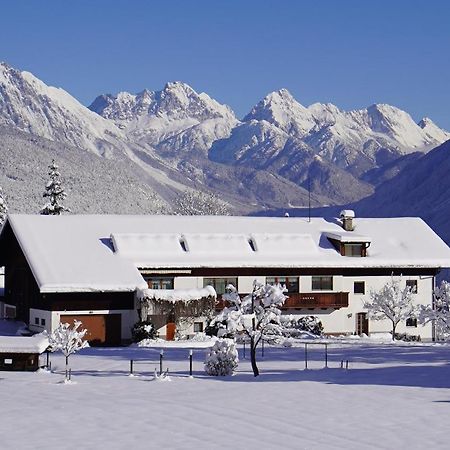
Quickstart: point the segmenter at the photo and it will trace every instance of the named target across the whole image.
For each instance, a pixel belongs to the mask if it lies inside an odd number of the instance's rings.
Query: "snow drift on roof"
[[[184,290],[180,289],[140,289],[138,295],[141,300],[145,298],[150,299],[162,300],[170,302],[185,301],[189,301],[202,300],[200,299],[211,297],[215,299],[217,297],[215,289],[211,286],[207,286],[200,289],[188,289]]]
[[[31,337],[15,336],[0,336],[0,353],[36,353],[40,354],[44,352],[49,345],[48,338],[42,335],[35,335]]]

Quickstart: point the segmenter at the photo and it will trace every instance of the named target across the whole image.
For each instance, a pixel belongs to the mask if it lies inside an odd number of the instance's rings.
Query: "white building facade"
[[[379,290],[394,276],[404,286],[410,286],[415,304],[431,305],[436,274],[443,268],[450,267],[450,248],[419,218],[395,218],[385,219],[355,218],[353,211],[344,211],[340,219],[274,217],[142,216],[44,216],[10,215],[0,237],[0,265],[5,266],[5,305],[16,309],[18,317],[28,322],[31,329],[52,331],[62,321],[79,319],[93,329],[105,330],[111,336],[103,342],[109,344],[129,340],[131,327],[138,319],[139,301],[137,292],[147,288],[174,291],[198,290],[212,284],[219,300],[227,284],[234,284],[242,295],[250,293],[255,279],[265,283],[280,283],[286,285],[288,292],[283,314],[316,316],[321,320],[325,333],[334,335],[383,333],[391,331],[391,323],[387,321],[373,321],[367,318],[364,302],[370,300],[370,292]],[[422,327],[412,318],[398,325],[397,332],[418,336],[423,340],[433,339],[431,326]],[[206,318],[197,317],[182,333],[189,334],[204,330]],[[163,337],[168,334],[164,323],[159,330]]]

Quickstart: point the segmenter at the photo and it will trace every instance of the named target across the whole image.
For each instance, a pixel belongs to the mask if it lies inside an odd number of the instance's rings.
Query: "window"
[[[358,243],[346,243],[342,245],[344,246],[343,253],[344,256],[355,257],[360,257],[365,256],[365,250],[366,248],[364,244]]]
[[[216,291],[217,295],[221,295],[225,293],[227,284],[232,284],[237,290],[238,288],[237,278],[235,276],[234,278],[230,277],[231,278],[204,278],[203,281],[203,286],[205,287],[209,285],[213,287]]]
[[[289,293],[298,293],[299,291],[299,277],[289,277],[281,276],[279,277],[266,277],[266,283],[272,285],[281,284],[282,286],[286,286],[288,294]]]
[[[162,278],[162,277],[153,277],[149,278],[146,278],[146,280],[150,289],[173,289],[174,285],[174,278],[166,277]]]
[[[194,332],[197,333],[203,332],[203,322],[194,322]]]
[[[354,284],[354,294],[365,294],[365,282],[363,281],[355,281]]]
[[[312,290],[333,290],[333,277],[331,276],[312,276]]]
[[[408,318],[406,321],[406,326],[409,327],[417,327],[417,319],[415,318]]]
[[[41,319],[41,326],[45,326],[46,322],[46,320],[45,319]]]
[[[39,325],[39,318],[35,317],[35,325]]]
[[[11,365],[13,362],[13,360],[9,358],[5,358],[7,359],[4,359],[4,364],[7,365]]]
[[[410,288],[412,294],[417,294],[418,290],[418,285],[417,280],[407,280],[406,282],[406,286]]]

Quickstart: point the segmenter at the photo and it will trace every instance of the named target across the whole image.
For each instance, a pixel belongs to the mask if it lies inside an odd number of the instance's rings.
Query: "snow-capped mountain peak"
[[[425,117],[418,122],[418,126],[422,129],[429,139],[437,141],[442,142],[446,141],[450,139],[450,133],[438,127],[429,117]]]
[[[197,93],[190,85],[176,81],[167,83],[162,90],[158,91],[145,90],[137,94],[133,94],[121,92],[115,96],[111,95],[103,95],[96,98],[89,108],[105,118],[113,120],[119,128],[123,129],[131,139],[138,139],[165,153],[169,152],[173,155],[178,151],[186,151],[199,150],[203,152],[207,151],[214,140],[221,139],[229,136],[231,130],[238,122],[232,110],[227,106],[219,103],[204,93]]]
[[[91,112],[63,89],[48,86],[29,72],[22,72],[11,67],[5,63],[0,63],[0,124],[19,128],[19,129],[51,140],[63,142],[102,154],[107,154],[115,149],[119,139],[124,138],[119,129],[112,123]]]
[[[244,119],[244,121],[255,120],[264,120],[273,124],[288,133],[291,133],[297,136],[304,136],[310,129],[314,127],[315,123],[314,119],[309,111],[295,99],[287,89],[281,89],[267,95],[256,105],[252,109],[248,115]]]

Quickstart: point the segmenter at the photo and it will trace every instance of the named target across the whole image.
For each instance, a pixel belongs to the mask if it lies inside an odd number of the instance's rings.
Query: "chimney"
[[[353,219],[355,218],[355,214],[353,210],[342,210],[340,213],[340,217],[342,224],[343,229],[346,231],[352,231],[354,230]]]

